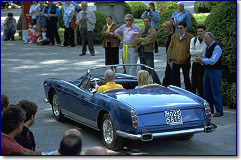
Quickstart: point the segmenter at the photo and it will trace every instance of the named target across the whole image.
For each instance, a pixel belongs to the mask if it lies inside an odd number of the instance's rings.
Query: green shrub
[[[19,38],[22,39],[22,13],[21,13],[17,23],[17,29],[19,32],[18,31],[19,35]]]
[[[236,83],[232,83],[230,84],[224,81],[222,81],[222,87],[221,91],[222,89],[223,99],[223,104],[224,106],[228,106],[230,108],[236,108],[236,96],[237,96],[236,92],[237,94],[236,89]]]
[[[132,12],[131,7],[127,4],[129,3],[124,2],[124,15],[128,14],[132,14]]]
[[[194,9],[195,13],[210,13],[211,9],[215,6],[221,2],[223,1],[195,1],[194,5]]]
[[[134,18],[140,18],[142,14],[147,8],[147,6],[142,2],[134,1],[136,2],[132,1],[134,2],[128,2],[128,4],[130,7],[132,11],[132,14]]]
[[[236,22],[237,24],[236,17],[236,9],[237,5],[236,2],[226,1],[224,1],[215,6],[211,11],[210,15],[206,18],[205,24],[206,26],[206,30],[211,32],[215,35],[215,39],[222,49],[223,74],[223,78],[222,78],[229,87],[234,86],[233,83],[236,83],[236,42],[237,42],[236,38],[237,34],[236,29]],[[224,101],[225,104],[229,105],[236,104],[236,99],[230,97],[228,96],[235,95],[236,93],[233,88],[231,89],[223,89]],[[230,99],[234,101],[231,102]],[[225,86],[226,84],[222,84]],[[234,92],[234,93],[230,93],[230,92]]]
[[[157,32],[158,38],[157,36],[157,41],[160,47],[161,46],[165,46],[166,37],[167,37],[166,33],[163,31],[162,24],[170,18],[175,11],[177,11],[177,9],[169,9],[171,10],[166,10],[166,11],[160,14],[159,24],[159,28]],[[191,13],[189,12],[191,16],[191,26],[188,31],[190,33],[194,35],[195,37],[196,33],[196,28],[197,24],[195,19]]]
[[[63,19],[63,15],[62,11],[63,7],[61,6],[59,6],[60,15],[58,19],[58,24],[57,25],[58,29],[61,28],[63,28],[65,25]]]
[[[94,34],[93,32],[94,43],[97,44],[101,44],[103,40],[102,34],[101,34],[103,27],[106,23],[106,17],[108,16],[103,13],[98,11],[94,11],[94,12],[96,16],[96,20],[97,20],[95,25]]]
[[[218,44],[221,46],[222,50],[223,69],[224,69],[223,77],[228,83],[232,83],[236,82],[236,34],[237,36],[236,27],[236,2],[226,1],[219,3],[216,7],[213,8],[210,14],[206,19],[205,23],[206,27],[206,30],[211,32],[213,33]]]
[[[177,9],[177,2],[179,1],[153,1],[153,2],[155,6],[155,8],[158,12],[160,9],[160,7],[164,7],[166,10],[173,9]]]

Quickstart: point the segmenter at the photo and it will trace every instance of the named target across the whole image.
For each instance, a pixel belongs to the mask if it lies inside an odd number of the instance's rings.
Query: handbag
[[[76,22],[74,18],[72,18],[70,23],[70,27],[73,29],[76,29],[78,25],[77,26]]]

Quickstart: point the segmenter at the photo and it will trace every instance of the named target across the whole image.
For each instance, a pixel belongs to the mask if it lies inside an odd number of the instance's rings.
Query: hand
[[[87,21],[88,21],[88,17],[83,18]]]
[[[201,64],[202,62],[202,58],[200,56],[196,56],[195,59],[195,60]]]
[[[109,33],[113,35],[115,33],[111,32]]]
[[[79,23],[81,23],[82,19],[81,20],[80,18]]]
[[[194,47],[191,49],[196,50],[196,48]]]
[[[45,17],[48,17],[48,14],[44,14]]]

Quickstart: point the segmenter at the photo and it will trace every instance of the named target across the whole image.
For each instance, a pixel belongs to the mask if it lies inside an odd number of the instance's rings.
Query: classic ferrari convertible
[[[139,140],[144,141],[151,141],[157,137],[170,136],[180,136],[184,139],[190,139],[196,133],[213,131],[213,126],[211,123],[211,114],[209,104],[202,98],[190,92],[175,86],[171,86],[165,87],[158,84],[151,84],[140,87],[142,88],[135,89],[138,83],[137,77],[126,73],[126,69],[132,65],[113,65],[89,69],[85,75],[74,81],[67,81],[59,79],[46,79],[43,84],[46,96],[44,100],[52,105],[52,110],[53,114],[58,121],[62,121],[66,118],[70,119],[100,131],[104,145],[110,149],[115,150],[120,149],[123,144],[123,139]],[[96,93],[97,87],[105,83],[104,78],[104,73],[107,69],[111,69],[115,71],[115,83],[122,84],[125,89],[119,88],[110,89],[102,93]],[[145,69],[152,73],[156,72],[147,66],[139,64],[135,66],[137,70]]]

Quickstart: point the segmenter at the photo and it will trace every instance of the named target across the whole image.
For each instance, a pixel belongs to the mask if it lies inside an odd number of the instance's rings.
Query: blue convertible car
[[[46,96],[44,100],[52,105],[52,110],[55,117],[58,121],[63,121],[65,117],[100,131],[104,145],[110,149],[115,150],[120,149],[123,144],[123,138],[135,140],[150,141],[158,137],[169,136],[180,136],[184,139],[190,139],[196,133],[213,131],[211,120],[211,114],[209,104],[203,99],[194,94],[176,86],[171,86],[165,87],[158,84],[151,84],[135,89],[137,85],[137,77],[126,73],[125,69],[132,65],[114,65],[89,69],[87,73],[80,78],[74,81],[67,81],[59,79],[49,79],[44,81],[44,88]],[[122,84],[125,89],[117,88],[110,89],[103,93],[96,93],[97,88],[104,83],[104,73],[107,69],[111,69],[115,71],[115,83]],[[133,66],[136,70],[145,69],[152,73],[156,72],[151,68],[141,64]]]

